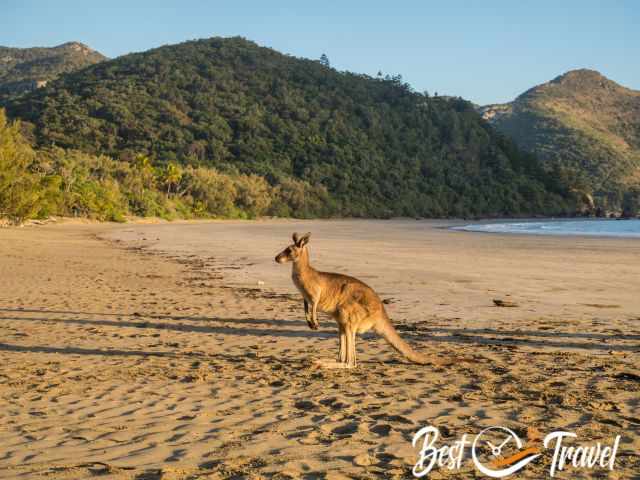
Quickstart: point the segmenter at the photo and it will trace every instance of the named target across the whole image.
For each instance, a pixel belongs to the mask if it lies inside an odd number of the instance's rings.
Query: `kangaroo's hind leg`
[[[350,339],[350,333],[351,328],[349,324],[345,319],[345,316],[341,311],[335,318],[338,324],[339,332],[339,344],[340,342],[339,358],[339,362],[331,361],[327,361],[319,360],[315,362],[319,367],[330,369],[343,369],[355,367],[355,356],[350,354],[350,345],[352,342]],[[355,347],[352,351],[355,353]]]
[[[351,365],[348,360],[349,358],[349,337],[343,327],[339,325],[339,331],[340,329],[339,338],[340,344],[339,357],[339,361],[335,361],[317,360],[314,363],[319,367],[329,369],[344,369],[351,368],[356,365]]]
[[[357,366],[356,357],[356,336],[357,330],[351,325],[349,323],[345,329],[347,349],[346,356],[346,360],[347,368],[353,368]]]
[[[339,352],[339,362],[343,363],[347,363],[347,344],[346,333],[342,325],[339,324],[339,345],[340,343]]]

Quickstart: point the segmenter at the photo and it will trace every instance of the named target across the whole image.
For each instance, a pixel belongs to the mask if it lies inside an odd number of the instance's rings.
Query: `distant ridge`
[[[106,60],[106,57],[81,42],[72,41],[53,47],[16,48],[0,46],[0,105],[6,102],[11,98],[44,86],[50,81],[65,73],[71,72],[90,65]]]
[[[636,202],[640,185],[640,92],[623,87],[594,70],[580,69],[570,71],[551,80],[528,90],[509,103],[484,106],[479,109],[483,117],[499,130],[509,136],[521,147],[539,156],[548,169],[564,169],[565,173],[573,177],[572,181],[586,192],[594,196],[596,203],[602,212],[623,210],[625,203]]]

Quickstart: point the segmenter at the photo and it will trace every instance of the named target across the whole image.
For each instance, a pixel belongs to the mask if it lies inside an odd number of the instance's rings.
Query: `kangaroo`
[[[425,356],[417,352],[399,336],[392,324],[379,297],[373,289],[360,280],[346,275],[317,271],[310,265],[308,245],[310,233],[300,236],[295,232],[292,237],[293,242],[274,258],[277,263],[293,262],[292,269],[292,281],[303,296],[306,321],[311,329],[318,329],[317,311],[326,312],[335,319],[339,328],[339,362],[324,362],[322,366],[329,368],[352,368],[356,366],[356,351],[355,344],[356,334],[366,332],[372,329],[384,338],[396,350],[410,361],[420,364],[432,363]]]

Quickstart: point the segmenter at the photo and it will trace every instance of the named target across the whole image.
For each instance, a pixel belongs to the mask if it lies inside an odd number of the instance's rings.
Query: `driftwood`
[[[493,302],[496,306],[501,307],[519,307],[517,306],[519,305],[514,302],[498,299],[493,299]]]

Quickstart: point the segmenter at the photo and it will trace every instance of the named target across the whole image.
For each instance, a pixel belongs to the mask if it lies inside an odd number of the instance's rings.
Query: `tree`
[[[622,217],[628,218],[637,217],[640,213],[640,188],[633,188],[625,192],[623,199],[622,206]]]
[[[207,215],[212,216],[230,217],[235,215],[237,210],[234,205],[237,195],[237,191],[233,178],[229,175],[221,174],[217,170],[213,169],[186,167],[183,179],[194,207],[194,213],[199,216]]]
[[[243,176],[239,176],[236,183],[237,193],[236,201],[240,209],[250,218],[257,217],[265,213],[271,203],[270,189],[268,183],[261,177],[254,175],[247,175]]]
[[[173,192],[177,192],[177,188],[181,180],[183,175],[182,169],[177,163],[170,162],[163,171],[162,176],[162,180],[165,187],[168,195]]]
[[[323,53],[321,56],[319,61],[321,65],[322,65],[328,68],[330,67],[330,63],[329,59],[327,55]]]
[[[42,189],[39,184],[39,178],[31,172],[30,168],[35,158],[35,153],[20,134],[20,126],[18,121],[8,125],[4,110],[0,108],[0,217],[4,216],[14,223],[19,223],[35,215],[38,209],[38,201],[42,194]]]

